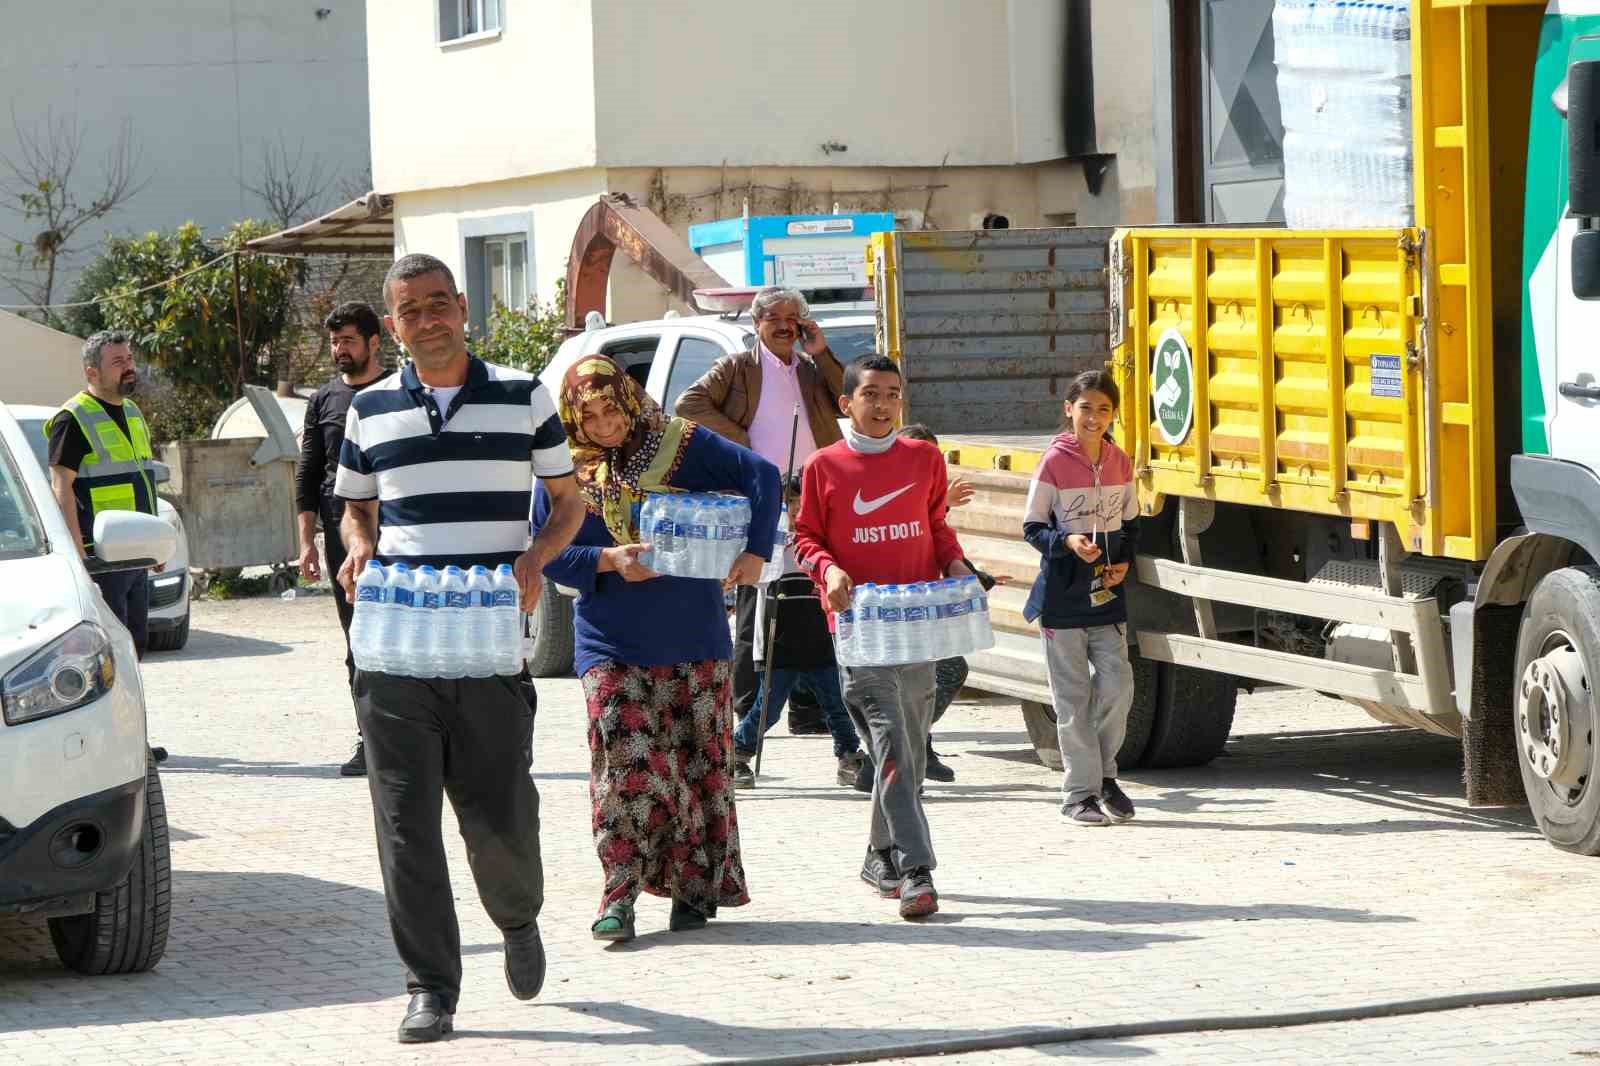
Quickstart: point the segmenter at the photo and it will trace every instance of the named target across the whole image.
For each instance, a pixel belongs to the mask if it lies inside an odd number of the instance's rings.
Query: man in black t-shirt
[[[337,306],[324,322],[338,373],[317,391],[307,404],[296,482],[301,576],[309,581],[319,580],[322,570],[315,542],[316,527],[320,517],[327,557],[326,571],[331,579],[337,574],[347,555],[339,530],[344,504],[333,493],[350,401],[359,391],[391,374],[378,359],[381,323],[373,308],[362,302],[348,302]],[[337,580],[333,580],[333,596],[347,647],[346,664],[349,683],[354,684],[355,669],[348,638],[354,607]],[[365,749],[358,735],[354,753],[340,769],[342,777],[364,776],[366,772]]]
[[[86,559],[91,554],[94,515],[102,509],[127,509],[157,514],[157,501],[148,464],[152,457],[148,429],[138,408],[128,399],[137,387],[138,375],[128,334],[103,331],[89,337],[82,348],[86,389],[68,400],[46,426],[49,440],[47,460],[53,493],[79,549]],[[108,605],[132,635],[140,658],[147,648],[149,596],[146,571],[140,569],[91,574]],[[98,452],[85,433],[85,424],[97,427]],[[131,463],[136,469],[117,470]]]

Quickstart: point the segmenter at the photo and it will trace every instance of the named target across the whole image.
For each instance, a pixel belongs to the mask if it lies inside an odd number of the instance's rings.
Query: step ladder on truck
[[[1144,523],[1130,626],[1140,694],[1130,732],[1130,765],[1172,765],[1209,759],[1227,738],[1237,678],[1315,689],[1358,704],[1379,720],[1461,738],[1467,801],[1476,805],[1529,803],[1543,835],[1560,849],[1600,854],[1600,745],[1594,689],[1600,681],[1600,224],[1600,5],[1506,0],[1412,0],[1413,225],[1389,229],[1135,228],[1116,230],[1106,243],[1107,347],[1124,399],[1118,437],[1133,458]],[[1003,341],[1007,329],[1049,336],[1056,372],[1014,367],[1029,389],[1018,423],[949,402],[943,443],[951,463],[980,484],[978,507],[959,520],[978,560],[1028,582],[1037,564],[1020,549],[1021,499],[1041,441],[1014,437],[1035,402],[1060,404],[1059,390],[1080,367],[1071,321],[1094,304],[1079,270],[1006,263],[982,234],[880,234],[872,246],[882,347],[903,362],[913,419],[937,410],[963,356]],[[993,612],[1000,642],[973,671],[976,686],[1022,699],[1035,745],[1048,750],[1051,730],[1037,637],[1000,592]],[[1037,247],[1058,259],[1089,230],[1032,230]]]

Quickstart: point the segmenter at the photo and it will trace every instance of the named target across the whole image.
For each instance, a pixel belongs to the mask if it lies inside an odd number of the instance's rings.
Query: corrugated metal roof
[[[370,191],[369,193],[315,219],[247,243],[246,248],[251,251],[283,254],[392,256],[394,245],[393,198]]]

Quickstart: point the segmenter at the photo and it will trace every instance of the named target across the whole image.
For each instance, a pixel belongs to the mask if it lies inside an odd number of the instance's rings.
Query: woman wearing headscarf
[[[781,496],[778,469],[758,455],[684,419],[670,417],[610,358],[591,355],[574,364],[563,379],[558,408],[568,434],[587,516],[570,546],[544,571],[555,583],[579,590],[575,611],[575,664],[588,704],[593,832],[605,879],[599,914],[591,929],[596,940],[619,941],[634,937],[634,902],[641,892],[672,898],[669,927],[676,931],[703,927],[719,908],[749,902],[741,861],[732,782],[731,642],[723,596],[726,589],[755,582],[774,541]],[[733,492],[749,497],[752,515],[746,549],[723,582],[658,575],[641,564],[640,510],[647,494],[667,492]],[[548,520],[550,502],[541,485],[534,496],[534,533]]]

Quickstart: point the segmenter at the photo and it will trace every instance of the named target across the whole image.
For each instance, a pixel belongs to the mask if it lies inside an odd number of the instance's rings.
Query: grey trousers
[[[934,711],[936,688],[935,666],[932,662],[889,667],[840,667],[844,700],[860,734],[867,740],[875,771],[869,843],[874,850],[889,851],[899,870],[907,873],[919,867],[935,868],[936,861],[919,793],[926,771],[928,735]]]
[[[1133,697],[1133,673],[1128,657],[1125,625],[1110,625],[1085,628],[1041,630],[1057,727],[1059,746],[1064,765],[1063,802],[1066,806],[1100,794],[1103,779],[1118,776],[1116,756],[1125,738]]]

